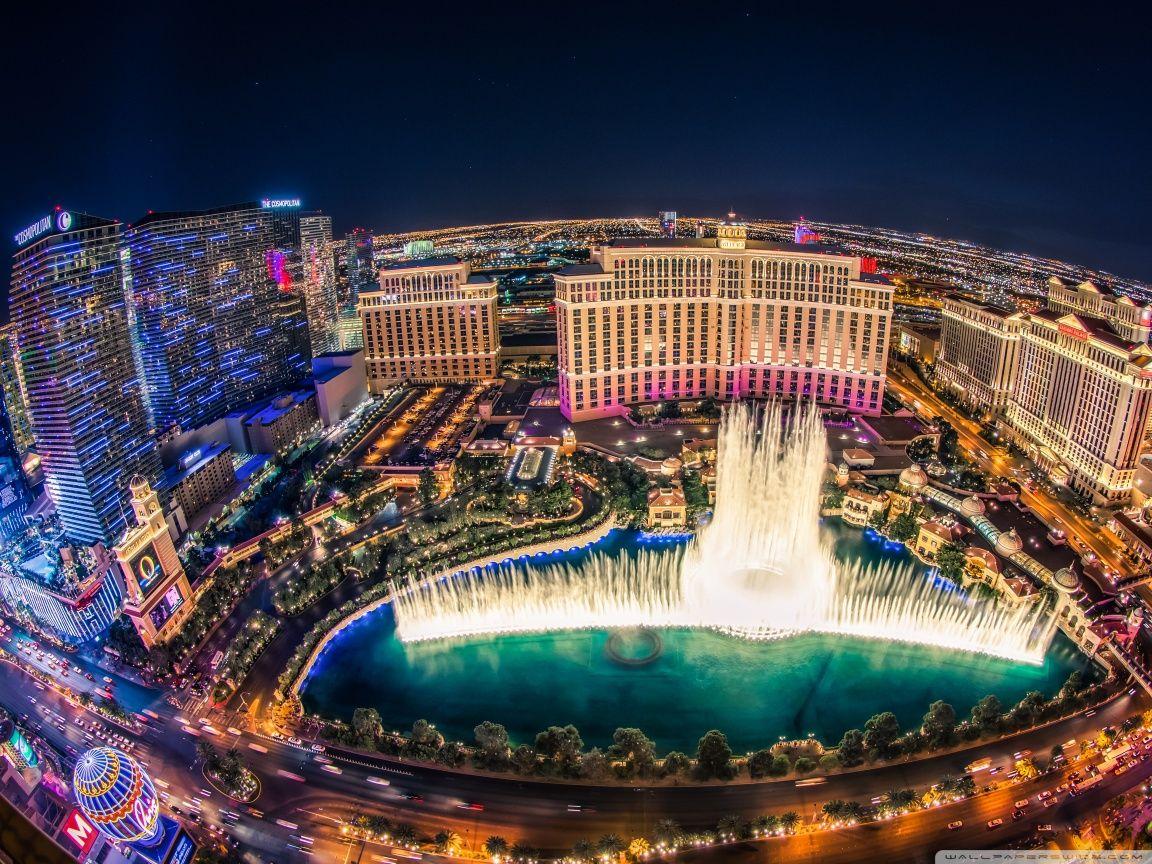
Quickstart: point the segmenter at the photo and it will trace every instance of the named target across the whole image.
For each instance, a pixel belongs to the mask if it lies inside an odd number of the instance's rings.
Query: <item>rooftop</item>
[[[458,257],[450,255],[442,255],[401,262],[391,262],[381,267],[381,272],[400,270],[455,266],[461,263]]]
[[[603,246],[623,249],[636,248],[674,248],[697,249],[719,249],[719,243],[716,237],[697,238],[693,237],[678,237],[674,238],[656,237],[625,237],[611,239],[604,242]],[[788,252],[810,255],[828,255],[848,257],[856,257],[842,247],[829,244],[801,244],[748,239],[745,243],[745,248],[749,250]]]
[[[187,454],[177,463],[171,466],[164,471],[157,485],[157,491],[170,490],[199,470],[213,459],[222,453],[231,449],[230,442],[214,442],[207,447],[201,448],[198,457],[184,468]]]

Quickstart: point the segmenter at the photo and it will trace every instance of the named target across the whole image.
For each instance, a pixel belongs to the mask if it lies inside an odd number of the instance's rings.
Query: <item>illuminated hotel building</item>
[[[339,350],[338,315],[339,311],[336,284],[335,262],[332,246],[332,221],[330,216],[318,214],[302,214],[300,218],[300,235],[303,287],[312,358]]]
[[[967,405],[999,414],[1006,408],[1017,377],[1021,334],[1026,325],[1026,316],[991,306],[948,296],[942,303],[940,351],[936,361],[935,374],[938,383],[950,387]]]
[[[299,267],[299,217],[285,208],[250,203],[197,212],[149,213],[126,231],[124,249],[126,288],[133,300],[131,311],[151,415],[156,431],[163,432],[178,424],[183,430],[198,427],[260,397],[287,388],[308,373],[310,357]]]
[[[1076,286],[1054,277],[1048,281],[1048,308],[1031,314],[1021,336],[1019,371],[1006,414],[1016,440],[1049,476],[1099,503],[1121,502],[1129,498],[1152,396],[1152,351],[1147,344],[1152,311],[1125,297],[1115,296],[1087,282]]]
[[[752,397],[801,398],[862,413],[879,413],[883,396],[893,288],[885,278],[862,270],[862,259],[830,246],[786,244],[747,240],[745,226],[729,220],[710,238],[628,238],[611,241],[593,251],[591,263],[566,267],[555,276],[561,410],[571,421],[622,413],[628,404],[666,399],[713,397],[724,400]]]
[[[34,446],[34,441],[28,407],[28,401],[20,362],[18,341],[15,325],[11,322],[0,327],[0,390],[4,403],[4,407],[10,426],[15,453],[22,460]]]
[[[156,478],[159,466],[134,357],[125,296],[125,271],[121,261],[121,226],[116,221],[58,209],[17,234],[10,295],[11,315],[16,331],[32,429],[48,489],[66,533],[74,541],[90,543],[119,536],[125,526],[126,478],[137,473]]]
[[[453,382],[484,381],[498,377],[499,334],[497,327],[497,282],[486,276],[472,275],[468,264],[450,256],[399,263],[380,271],[378,289],[360,293],[359,304],[369,388],[374,394],[400,381]]]

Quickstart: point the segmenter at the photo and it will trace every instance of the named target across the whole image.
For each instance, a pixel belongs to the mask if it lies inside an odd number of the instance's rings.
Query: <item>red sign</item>
[[[1058,331],[1062,334],[1081,341],[1085,341],[1089,338],[1089,334],[1081,329],[1065,324],[1058,324]]]
[[[97,828],[77,809],[73,809],[65,821],[59,836],[67,838],[78,850],[77,858],[81,860],[85,859],[97,837]]]

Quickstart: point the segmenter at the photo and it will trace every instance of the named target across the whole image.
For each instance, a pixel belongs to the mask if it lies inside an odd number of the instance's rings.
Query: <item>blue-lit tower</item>
[[[20,363],[27,396],[29,417],[46,484],[67,535],[77,542],[111,541],[123,534],[129,509],[127,479],[137,473],[155,479],[160,470],[131,343],[120,247],[121,227],[117,221],[58,209],[17,233],[10,296],[11,315],[20,346]]]
[[[133,224],[125,233],[124,253],[134,317],[133,326],[142,366],[150,415],[157,430],[162,433],[177,425],[184,429],[195,428],[267,394],[284,390],[307,374],[310,362],[300,251],[299,202],[293,199],[243,204],[203,211],[150,213]]]

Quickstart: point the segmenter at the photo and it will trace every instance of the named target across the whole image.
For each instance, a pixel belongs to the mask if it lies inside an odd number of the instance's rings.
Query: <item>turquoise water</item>
[[[723,730],[737,752],[810,733],[833,744],[846,728],[861,727],[873,713],[892,709],[906,728],[916,726],[931,701],[945,698],[963,717],[977,700],[993,692],[1008,706],[1032,689],[1054,693],[1073,669],[1087,669],[1088,661],[1061,635],[1041,666],[1023,665],[981,656],[903,644],[811,634],[770,642],[750,642],[702,630],[660,630],[658,640],[627,635],[613,646],[629,663],[610,656],[607,631],[585,631],[486,637],[405,645],[396,639],[390,607],[361,618],[332,641],[313,670],[302,697],[308,711],[349,719],[355,707],[377,707],[387,727],[402,729],[421,717],[433,721],[446,736],[471,742],[473,727],[483,719],[503,723],[515,742],[529,741],[546,726],[574,723],[588,746],[608,744],[616,726],[638,726],[656,741],[659,750],[693,750],[698,737],[713,727]],[[855,531],[831,524],[824,529],[834,535],[841,557],[902,557],[908,554]],[[637,544],[632,535],[617,534],[601,545],[625,555]],[[633,662],[654,652],[659,655],[641,666]]]

